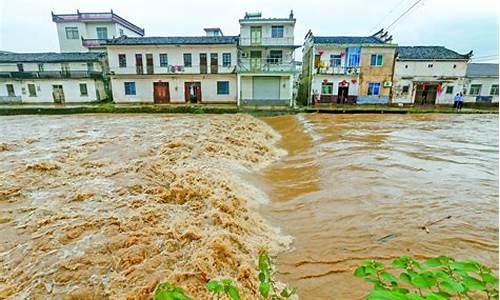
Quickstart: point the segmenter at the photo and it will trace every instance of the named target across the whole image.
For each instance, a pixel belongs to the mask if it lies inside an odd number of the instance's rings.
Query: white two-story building
[[[499,99],[499,63],[470,63],[467,67],[465,82],[464,97],[464,102],[493,103],[498,103]]]
[[[293,106],[294,75],[295,71],[294,54],[295,49],[299,47],[294,45],[294,29],[296,21],[292,11],[288,18],[263,18],[260,13],[247,13],[244,18],[239,20],[240,26],[240,36],[238,48],[238,65],[237,69],[238,95],[238,105],[280,105]]]
[[[61,52],[81,52],[96,51],[105,52],[105,45],[107,40],[125,35],[129,37],[135,37],[144,36],[144,30],[138,26],[115,14],[112,9],[110,12],[93,12],[83,13],[77,10],[77,14],[56,14],[52,13],[52,20],[56,23],[59,42]]]
[[[460,54],[454,51],[441,46],[402,46],[397,48],[397,53],[394,74],[394,94],[393,99],[394,103],[427,105],[440,104],[452,104],[455,94],[463,92],[464,89],[467,66],[473,51],[467,54]]]
[[[107,99],[107,93],[103,75],[106,71],[105,53],[0,53],[0,103],[53,103],[57,104],[72,103],[84,103],[100,101]]]
[[[237,60],[237,36],[224,36],[219,28],[206,28],[206,36],[164,37],[128,37],[124,36],[111,40],[107,45],[107,52],[110,70],[110,75],[114,101],[118,103],[237,103],[237,76],[235,72]]]

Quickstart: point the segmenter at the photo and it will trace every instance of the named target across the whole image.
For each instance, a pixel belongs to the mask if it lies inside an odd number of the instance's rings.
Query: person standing
[[[463,95],[464,94],[460,93],[458,101],[457,109],[460,111],[462,109],[463,105]]]
[[[453,108],[458,108],[458,104],[460,100],[460,95],[458,92],[454,98],[454,101]]]

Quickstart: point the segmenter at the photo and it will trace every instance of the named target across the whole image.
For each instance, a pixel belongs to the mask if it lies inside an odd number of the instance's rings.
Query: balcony
[[[295,64],[293,60],[285,60],[277,58],[240,58],[237,68],[237,73],[293,73],[296,71]]]
[[[84,39],[82,36],[82,45],[87,48],[90,49],[104,49],[108,40],[104,39]]]
[[[235,65],[193,65],[190,67],[186,67],[182,65],[173,65],[163,66],[155,65],[153,66],[148,66],[112,67],[111,70],[112,75],[158,75],[195,74],[229,74],[235,72]]]
[[[239,41],[239,45],[242,46],[262,47],[267,46],[294,46],[294,38],[292,37],[283,37],[281,38],[262,38],[258,39],[246,38],[240,38]]]
[[[0,78],[30,79],[41,79],[64,78],[87,78],[102,79],[104,73],[96,71],[30,71],[26,71],[24,72],[0,72]]]
[[[360,72],[360,68],[359,66],[351,67],[343,67],[337,66],[339,67],[335,67],[327,66],[329,67],[315,68],[316,72],[315,74],[328,75],[347,75],[354,76],[359,74]]]

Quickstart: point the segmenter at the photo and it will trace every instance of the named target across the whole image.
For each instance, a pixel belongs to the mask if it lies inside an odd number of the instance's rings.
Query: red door
[[[188,103],[201,103],[202,99],[201,87],[201,83],[199,82],[185,82],[184,91],[185,97],[185,101]]]
[[[169,89],[169,85],[168,82],[154,82],[154,103],[158,104],[167,103],[170,101]]]

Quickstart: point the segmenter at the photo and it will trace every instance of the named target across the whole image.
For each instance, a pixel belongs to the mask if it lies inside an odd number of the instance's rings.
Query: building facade
[[[104,76],[106,69],[105,55],[101,53],[2,53],[0,57],[0,103],[51,103],[56,104],[97,102],[108,98]]]
[[[357,103],[361,104],[368,103],[388,103],[391,93],[396,45],[392,43],[392,38],[382,31],[372,36],[362,37],[334,36],[314,36],[310,30],[305,38],[303,53],[303,81],[306,91],[308,104],[319,103]]]
[[[105,52],[105,45],[107,40],[125,35],[131,37],[135,37],[144,36],[144,30],[138,26],[117,15],[111,10],[110,12],[82,13],[78,9],[76,14],[56,14],[52,13],[52,20],[56,23],[60,49],[61,52],[81,52],[96,51]]]
[[[239,20],[240,26],[240,35],[238,47],[237,83],[238,89],[238,105],[280,105],[293,106],[294,73],[295,75],[294,50],[299,47],[294,45],[294,31],[296,20],[291,12],[288,18],[263,18],[260,13],[247,13],[244,18]]]
[[[397,54],[394,75],[394,103],[425,105],[442,104],[453,104],[453,100],[455,95],[464,91],[466,71],[472,52],[465,54],[460,54],[454,51],[441,46],[403,46],[397,48]]]
[[[206,30],[206,36],[175,37],[141,37],[131,38],[123,36],[110,41],[107,46],[107,52],[110,68],[110,75],[114,101],[120,103],[237,103],[237,76],[235,72],[237,60],[237,36],[224,36],[219,28],[211,28]]]
[[[499,64],[491,63],[470,63],[467,67],[464,92],[464,102],[491,103],[499,103]]]

